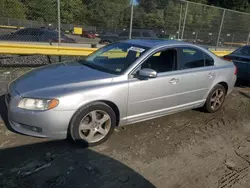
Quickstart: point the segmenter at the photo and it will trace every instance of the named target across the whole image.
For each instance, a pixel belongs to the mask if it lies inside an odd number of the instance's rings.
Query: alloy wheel
[[[95,110],[88,113],[88,114],[84,116],[80,123],[79,128],[79,134],[82,139],[85,140],[90,143],[94,143],[99,141],[103,139],[109,132],[111,128],[111,119],[109,115],[105,112],[100,110]]]
[[[210,103],[212,109],[215,110],[219,109],[223,103],[224,99],[224,91],[221,89],[216,89],[213,93],[211,98]]]

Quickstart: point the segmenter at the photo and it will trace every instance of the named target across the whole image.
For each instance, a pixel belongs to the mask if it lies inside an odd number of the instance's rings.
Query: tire
[[[116,115],[112,108],[106,104],[102,102],[93,102],[84,106],[77,111],[72,118],[69,128],[69,133],[71,137],[76,143],[89,147],[98,145],[106,141],[111,135],[116,125]],[[87,139],[89,137],[90,133],[94,132],[96,131],[97,132],[93,134],[93,140],[91,141]],[[100,136],[96,134],[100,134],[98,130],[105,130],[105,136],[102,135]],[[98,114],[99,112],[101,117],[103,113],[103,118],[102,116],[101,119],[96,118]],[[108,118],[109,118],[105,123],[101,124],[101,120],[103,121]],[[90,128],[83,128],[87,130],[81,130],[85,125],[86,123],[86,127],[92,127]],[[95,114],[95,118],[92,118],[92,114]],[[94,139],[94,137],[99,137],[97,136],[101,137],[98,139]],[[107,126],[104,129],[103,126]],[[96,119],[96,121],[92,120]]]
[[[204,106],[203,107],[206,112],[210,113],[214,113],[220,110],[222,107],[223,106],[226,94],[226,90],[222,85],[218,84],[217,84],[210,92],[206,100],[206,102]],[[220,92],[224,92],[222,94],[223,94],[219,99],[219,97],[221,94]],[[217,91],[219,91],[219,94],[217,97]],[[220,101],[220,106],[219,104]],[[213,104],[216,103],[215,105]],[[214,101],[216,102],[213,102]]]

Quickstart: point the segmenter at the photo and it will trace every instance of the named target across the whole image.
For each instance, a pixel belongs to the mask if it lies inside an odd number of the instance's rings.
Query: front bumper
[[[12,128],[16,131],[23,134],[38,137],[45,137],[59,139],[66,139],[67,135],[68,126],[73,115],[75,111],[58,111],[54,109],[46,111],[36,111],[21,109],[17,107],[20,100],[22,99],[21,96],[16,93],[11,93],[10,96],[6,95],[6,103],[8,111],[8,116],[9,122]]]

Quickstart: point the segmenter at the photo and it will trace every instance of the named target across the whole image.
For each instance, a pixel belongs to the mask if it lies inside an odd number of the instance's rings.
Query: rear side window
[[[148,32],[144,32],[142,33],[143,37],[151,37],[151,36]]]
[[[205,53],[204,54],[205,62],[205,66],[213,66],[214,64],[214,59]]]
[[[138,31],[132,31],[132,36],[135,37],[140,37],[140,32]]]
[[[189,48],[189,47],[187,48],[180,48],[180,53],[181,59],[182,69],[186,69],[195,68],[203,67],[205,66],[204,59],[204,54],[203,52],[199,50],[194,48]]]
[[[35,29],[30,29],[29,35],[39,35],[40,31],[41,30]]]

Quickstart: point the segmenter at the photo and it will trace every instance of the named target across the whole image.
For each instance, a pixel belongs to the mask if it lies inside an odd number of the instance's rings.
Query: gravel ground
[[[52,187],[57,188],[80,187],[127,187],[198,188],[249,188],[250,180],[250,88],[237,87],[227,98],[223,109],[213,115],[197,110],[192,110],[184,112],[118,128],[107,142],[94,148],[85,148],[75,145],[67,140],[54,140],[35,138],[17,134],[7,129],[3,121],[0,121],[0,187],[10,188],[14,187],[25,188],[33,187],[42,188]],[[29,70],[31,68],[21,68],[11,69],[3,68],[0,73],[1,95],[5,92],[4,86],[10,80]],[[4,117],[6,112],[2,97],[0,97],[0,113]]]

